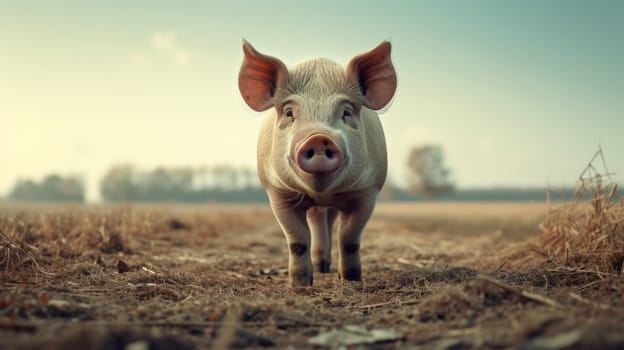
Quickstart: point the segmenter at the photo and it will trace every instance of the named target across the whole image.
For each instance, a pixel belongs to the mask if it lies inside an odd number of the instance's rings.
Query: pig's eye
[[[354,111],[352,106],[350,105],[345,105],[342,109],[342,116],[341,118],[344,123],[354,128],[357,128],[357,121],[355,117],[354,119]]]
[[[349,104],[344,104],[342,108],[342,118],[352,117],[354,112],[353,111],[353,107]]]
[[[288,108],[287,110],[286,108],[285,115],[288,117],[292,119],[294,119],[294,113],[292,109],[290,108]]]

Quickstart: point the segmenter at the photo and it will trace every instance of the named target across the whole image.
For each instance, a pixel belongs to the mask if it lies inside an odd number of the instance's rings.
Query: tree
[[[54,174],[45,177],[41,183],[37,183],[31,180],[26,179],[18,180],[9,195],[9,199],[20,201],[59,201],[84,202],[84,195],[85,189],[83,180],[75,176],[68,176],[64,177]]]
[[[409,190],[414,193],[420,194],[427,199],[431,199],[446,193],[453,191],[454,187],[450,179],[450,172],[445,166],[443,152],[441,146],[437,145],[426,145],[421,147],[412,149],[408,158],[409,177],[408,182]]]
[[[28,179],[21,179],[16,182],[11,192],[9,193],[8,198],[12,200],[17,200],[26,201],[37,200],[38,196],[38,190],[39,186],[33,181]]]
[[[138,186],[136,185],[138,175],[136,170],[130,165],[126,164],[118,165],[111,168],[100,181],[100,192],[104,200],[109,201],[121,201],[136,200],[140,195]]]

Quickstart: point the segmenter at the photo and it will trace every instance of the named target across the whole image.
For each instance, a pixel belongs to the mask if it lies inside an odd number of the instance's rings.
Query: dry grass
[[[587,269],[606,273],[611,272],[621,273],[623,269],[624,257],[624,202],[617,188],[617,184],[612,181],[600,149],[589,163],[586,169],[581,173],[573,202],[551,212],[540,226],[543,233],[540,242],[545,252],[562,267],[574,269]]]
[[[600,149],[579,177],[574,199],[550,209],[539,226],[542,235],[510,246],[503,250],[499,256],[501,267],[516,270],[539,268],[560,271],[584,273],[595,273],[600,276],[612,273],[622,273],[624,268],[624,201],[617,188],[617,184],[612,181],[604,160]]]

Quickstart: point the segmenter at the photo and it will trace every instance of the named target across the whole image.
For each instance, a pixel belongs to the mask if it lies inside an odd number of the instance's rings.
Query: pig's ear
[[[247,42],[247,41],[243,41],[244,59],[239,72],[238,81],[239,89],[242,96],[246,103],[255,111],[263,111],[273,106],[272,98],[277,88],[281,88],[285,87],[288,77],[287,68],[279,59],[259,53]]]
[[[369,108],[375,110],[381,109],[389,103],[395,92],[397,84],[397,80],[396,73],[391,60],[391,42],[385,41],[374,49],[366,53],[354,57],[348,64],[346,70],[347,78],[355,81],[359,86],[364,96],[364,105]]]

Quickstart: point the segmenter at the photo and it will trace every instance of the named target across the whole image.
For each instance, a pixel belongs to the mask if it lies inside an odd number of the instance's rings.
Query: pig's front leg
[[[267,191],[268,196],[271,204],[272,210],[286,237],[289,250],[289,282],[291,286],[311,286],[313,281],[313,276],[312,265],[310,251],[310,231],[306,219],[306,210],[298,206],[296,201],[286,200],[281,193],[271,191]]]
[[[331,258],[331,233],[332,227],[337,215],[337,211],[333,208],[313,206],[307,212],[307,220],[311,232],[312,240],[312,248],[311,252],[313,265],[316,271],[322,273],[326,273],[330,272]]]
[[[361,281],[360,242],[361,234],[373,211],[375,204],[377,191],[373,193],[368,193],[363,196],[349,202],[339,213],[340,223],[338,231],[339,255],[339,264],[338,269],[339,277],[344,280],[357,281]]]

